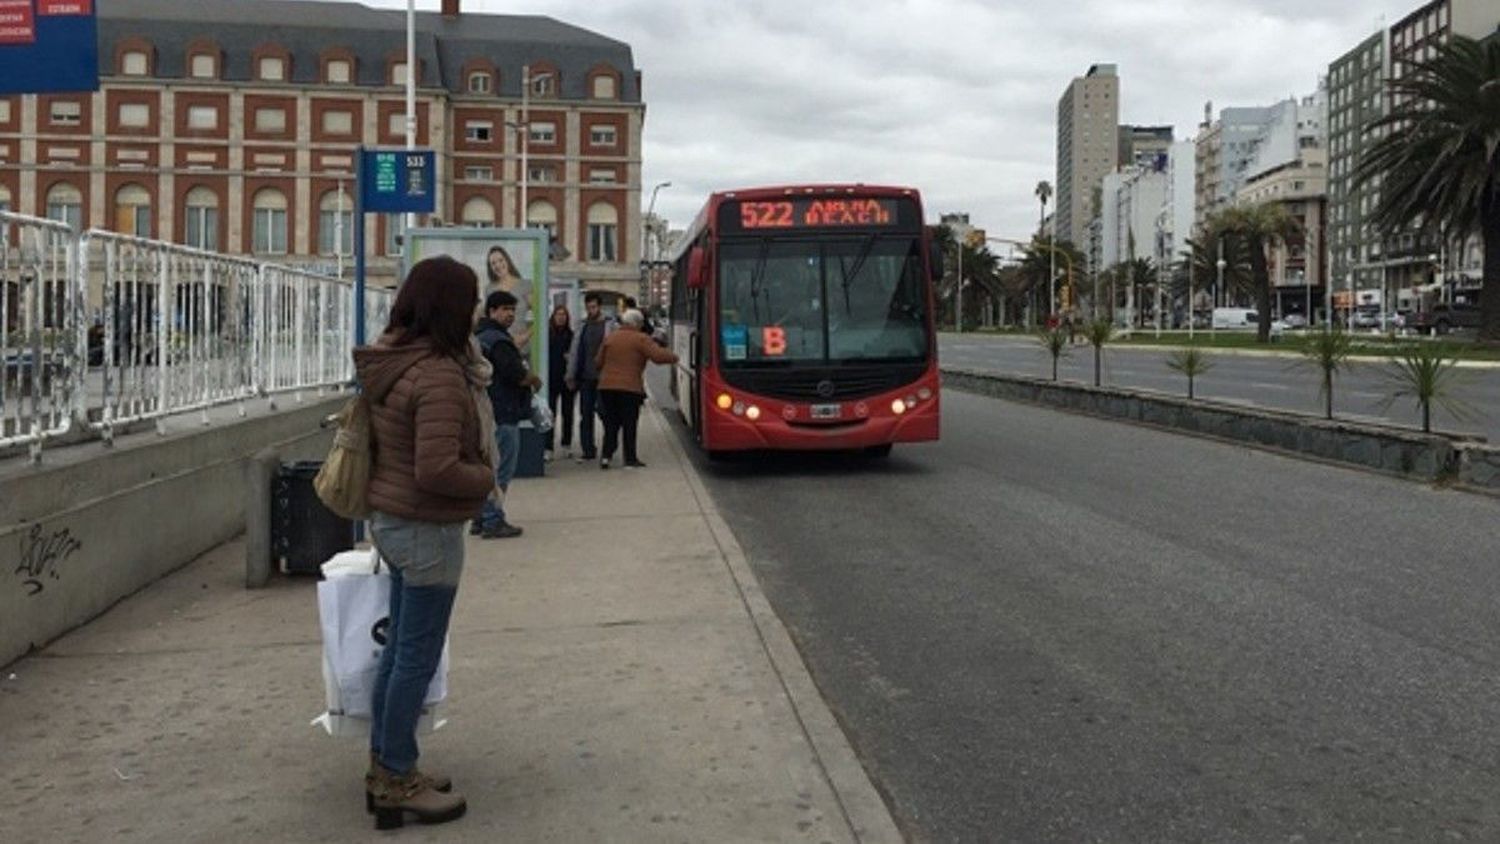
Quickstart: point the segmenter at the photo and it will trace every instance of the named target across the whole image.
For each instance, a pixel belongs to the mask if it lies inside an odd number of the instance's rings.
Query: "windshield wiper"
[[[852,265],[843,275],[841,285],[846,307],[846,315],[852,315],[852,306],[849,295],[849,286],[860,271],[870,255],[877,238],[877,234],[871,233],[864,238],[860,251],[856,256]],[[840,263],[843,270],[843,263],[841,258]]]
[[[750,282],[750,293],[752,300],[752,313],[756,325],[760,325],[759,310],[759,302],[760,288],[768,258],[770,237],[760,237],[759,242],[759,251],[757,262],[752,271]],[[767,298],[768,313],[770,310],[769,292]]]

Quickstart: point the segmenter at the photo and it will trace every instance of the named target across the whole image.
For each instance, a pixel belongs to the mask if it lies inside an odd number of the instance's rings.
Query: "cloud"
[[[968,211],[975,223],[999,235],[1024,236],[1036,227],[1035,183],[1054,180],[1056,104],[1069,81],[1095,63],[1115,63],[1122,78],[1122,123],[1175,125],[1178,139],[1192,138],[1207,100],[1217,108],[1266,104],[1313,91],[1330,62],[1375,30],[1379,15],[1391,22],[1415,8],[1418,0],[1077,0],[1040,4],[1023,0],[763,0],[753,3],[686,0],[463,0],[467,10],[548,15],[630,44],[643,77],[647,111],[643,184],[672,181],[655,206],[676,225],[686,225],[711,190],[769,184],[851,180],[909,185],[922,189],[930,218],[944,211]],[[370,0],[371,5],[404,6],[402,0]],[[421,9],[436,8],[436,0],[420,0]]]

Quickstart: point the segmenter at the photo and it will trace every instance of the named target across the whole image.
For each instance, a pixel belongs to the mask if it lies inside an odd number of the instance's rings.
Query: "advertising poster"
[[[91,0],[0,0],[0,94],[28,94],[96,91],[99,86],[96,4]]]
[[[438,255],[448,255],[472,268],[479,279],[481,301],[491,290],[507,290],[519,299],[516,321],[511,330],[532,372],[545,381],[541,391],[544,396],[548,371],[545,323],[550,308],[547,268],[547,235],[545,230],[444,228],[440,229],[417,229],[410,232],[411,251],[408,264]]]

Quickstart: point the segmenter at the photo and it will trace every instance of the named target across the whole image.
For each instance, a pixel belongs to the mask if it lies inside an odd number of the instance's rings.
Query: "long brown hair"
[[[548,320],[549,330],[553,333],[571,333],[571,315],[566,305],[558,304],[554,308]],[[560,312],[566,318],[560,326],[557,322],[557,317]]]
[[[396,344],[403,345],[427,337],[437,352],[457,358],[467,355],[473,315],[478,302],[478,278],[471,268],[447,255],[422,260],[414,265],[400,289],[393,305],[386,331],[397,334]]]

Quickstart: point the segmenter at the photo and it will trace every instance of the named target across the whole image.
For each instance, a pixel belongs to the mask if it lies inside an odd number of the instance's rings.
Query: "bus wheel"
[[[873,458],[882,458],[889,457],[892,452],[893,445],[889,443],[867,447],[863,451],[865,456]]]

